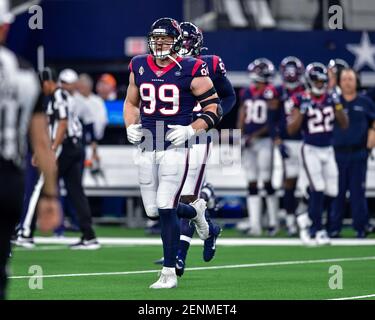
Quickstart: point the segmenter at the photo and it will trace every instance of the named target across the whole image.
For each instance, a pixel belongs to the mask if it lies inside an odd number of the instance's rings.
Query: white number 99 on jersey
[[[169,116],[177,114],[180,108],[179,103],[180,98],[180,94],[179,90],[177,86],[173,84],[163,84],[157,89],[153,84],[149,83],[142,83],[140,87],[140,93],[142,101],[148,104],[142,106],[142,109],[145,114],[150,115],[154,114],[157,109],[156,106],[159,105],[158,111],[162,114]]]

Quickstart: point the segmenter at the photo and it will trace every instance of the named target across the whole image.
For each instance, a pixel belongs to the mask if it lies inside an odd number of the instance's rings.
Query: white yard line
[[[69,248],[65,245],[53,245],[45,246],[39,245],[33,248],[27,248],[16,246],[13,247],[12,251],[17,251],[15,252],[22,251],[28,252],[37,251],[48,251],[61,250],[65,250]]]
[[[367,257],[357,257],[341,258],[331,259],[309,260],[287,261],[247,264],[225,265],[219,266],[199,267],[187,268],[184,270],[189,271],[213,270],[226,269],[251,268],[258,267],[281,266],[290,265],[316,264],[321,263],[331,263],[351,261],[364,261],[375,260],[375,256],[371,256]],[[107,272],[87,273],[65,274],[43,275],[39,277],[43,278],[52,278],[73,277],[96,276],[121,275],[129,275],[151,273],[155,273],[160,272],[160,269],[156,269],[152,270],[129,271],[119,272]],[[31,277],[37,277],[30,275],[26,275],[22,276],[14,276],[8,277],[11,279],[27,279]]]
[[[217,241],[217,245],[222,246],[303,246],[302,242],[298,239],[280,238],[271,239],[267,238],[219,238]],[[104,245],[161,245],[162,243],[160,238],[129,238],[107,237],[99,237],[99,242]],[[375,246],[375,239],[332,239],[332,246]],[[64,244],[68,245],[77,242],[80,238],[70,237],[61,238],[49,237],[35,237],[35,244]],[[193,239],[191,243],[193,245],[202,245],[202,240],[198,239]]]
[[[369,295],[358,296],[348,297],[341,298],[327,299],[330,300],[351,300],[364,299],[372,297],[375,297],[375,294],[371,294]]]
[[[17,246],[13,247],[12,251],[18,252],[20,251],[24,252],[47,251],[52,251],[67,250],[71,250],[68,245],[45,245],[47,246],[41,245],[37,245],[37,246],[33,248],[29,248],[19,247]],[[122,248],[127,247],[125,248],[134,247],[139,247],[136,245],[125,244],[123,245],[103,245],[104,248]]]

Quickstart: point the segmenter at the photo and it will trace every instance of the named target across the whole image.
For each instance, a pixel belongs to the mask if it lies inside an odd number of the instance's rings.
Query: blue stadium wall
[[[45,47],[45,51],[47,62],[51,60],[99,60],[124,59],[124,39],[129,36],[145,36],[152,22],[161,16],[171,16],[181,21],[183,14],[182,1],[160,0],[156,1],[90,0],[60,1],[46,0],[43,2],[44,30],[30,30],[27,26],[30,15],[26,13],[18,17],[11,30],[8,43],[11,48],[35,63],[36,57],[36,47],[42,43]],[[221,31],[205,33],[205,44],[209,49],[208,53],[214,53],[223,57],[228,70],[235,71],[245,70],[249,62],[256,57],[265,56],[277,64],[287,55],[295,55],[301,57],[305,63],[318,60],[326,63],[331,57],[340,57],[345,59],[350,63],[354,62],[355,56],[346,48],[347,44],[359,44],[362,32],[332,31],[290,32],[275,31],[221,30]],[[375,43],[375,33],[369,33],[372,43]]]

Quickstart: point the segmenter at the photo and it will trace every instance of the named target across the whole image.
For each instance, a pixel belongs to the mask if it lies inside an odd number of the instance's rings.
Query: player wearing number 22
[[[324,245],[330,243],[327,233],[322,224],[322,216],[324,208],[324,202],[328,204],[338,193],[338,170],[332,145],[333,137],[334,121],[336,120],[340,127],[344,129],[348,127],[348,119],[336,93],[328,93],[328,75],[326,67],[320,63],[311,63],[306,67],[305,77],[307,82],[308,88],[305,92],[292,96],[292,118],[288,125],[288,133],[293,134],[301,128],[303,135],[302,157],[303,167],[308,180],[309,188],[309,200],[308,211],[311,222],[310,233],[316,240],[316,244]]]
[[[203,199],[199,199],[189,204],[180,203],[180,196],[188,171],[189,149],[185,143],[197,133],[215,127],[221,118],[221,112],[220,101],[213,86],[206,64],[201,60],[190,57],[184,58],[177,56],[182,44],[181,30],[177,21],[170,18],[162,18],[153,23],[148,38],[148,43],[151,54],[134,57],[131,62],[129,85],[124,106],[124,119],[126,124],[128,140],[134,144],[138,144],[140,155],[138,159],[139,181],[143,203],[147,214],[152,219],[160,219],[162,241],[163,245],[164,261],[160,279],[149,287],[156,289],[163,288],[172,288],[177,286],[177,278],[175,269],[180,233],[180,227],[178,218],[189,218],[194,223],[199,237],[205,241],[209,236],[209,225],[204,215],[206,207],[206,203]],[[193,110],[197,101],[203,106],[202,115],[193,122]]]

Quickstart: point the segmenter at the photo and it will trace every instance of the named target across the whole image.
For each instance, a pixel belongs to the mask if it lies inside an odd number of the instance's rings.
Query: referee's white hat
[[[58,80],[61,82],[65,83],[72,84],[78,81],[78,76],[77,72],[72,69],[65,69],[60,72]]]

